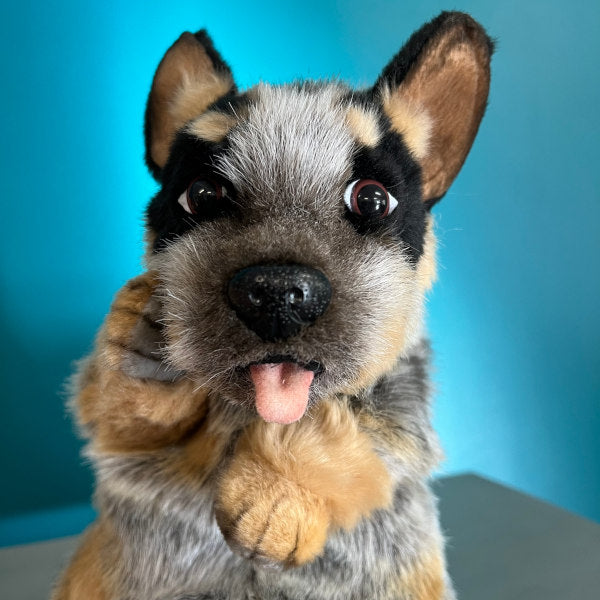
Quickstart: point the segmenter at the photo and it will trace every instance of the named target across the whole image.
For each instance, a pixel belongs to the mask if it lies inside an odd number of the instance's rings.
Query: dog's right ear
[[[186,122],[202,113],[213,103],[227,94],[236,91],[231,71],[214,47],[212,42],[206,31],[202,30],[194,34],[186,32],[170,47],[161,61],[154,77],[146,108],[144,129],[146,150],[146,162],[151,173],[158,181],[169,154],[170,148],[176,133]]]

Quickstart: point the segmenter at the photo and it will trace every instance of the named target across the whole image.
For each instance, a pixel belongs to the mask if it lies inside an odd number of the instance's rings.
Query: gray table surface
[[[447,552],[450,572],[457,588],[459,600],[600,600],[600,525],[584,519],[528,496],[474,475],[463,475],[439,479],[434,485],[440,500],[442,524],[448,539]],[[0,549],[0,600],[42,600],[48,598],[51,583],[76,547],[77,536],[52,541]]]
[[[600,525],[529,496],[474,475],[464,475],[440,480],[434,487],[439,495],[442,526],[447,536],[447,554],[450,572],[455,584],[459,600],[600,600]]]

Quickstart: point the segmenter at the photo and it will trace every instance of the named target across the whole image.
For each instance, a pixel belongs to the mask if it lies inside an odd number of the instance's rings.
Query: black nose
[[[326,311],[331,298],[331,285],[326,276],[320,271],[310,267],[299,265],[256,265],[239,270],[229,282],[228,291],[229,299],[239,318],[264,341],[274,341],[286,339],[298,333],[303,326],[310,325]]]

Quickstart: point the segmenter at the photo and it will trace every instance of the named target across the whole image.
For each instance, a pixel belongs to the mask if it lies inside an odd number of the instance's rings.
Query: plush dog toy
[[[414,34],[369,90],[355,91],[338,82],[303,82],[279,87],[262,84],[241,93],[206,33],[184,33],[166,53],[154,77],[146,112],[145,131],[148,167],[161,186],[147,210],[147,272],[129,282],[116,297],[91,356],[82,363],[75,382],[73,407],[88,442],[87,453],[96,469],[98,520],[91,527],[52,596],[57,600],[309,600],[448,600],[455,597],[446,570],[435,501],[427,481],[440,455],[429,417],[428,346],[422,327],[424,297],[435,276],[431,207],[444,195],[465,160],[486,107],[492,42],[469,15],[445,12]]]

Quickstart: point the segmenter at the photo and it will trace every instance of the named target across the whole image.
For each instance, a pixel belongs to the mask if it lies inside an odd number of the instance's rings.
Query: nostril
[[[287,301],[291,306],[298,307],[302,305],[304,301],[305,297],[304,291],[297,287],[295,287],[287,291]]]
[[[248,293],[248,298],[250,302],[253,306],[259,307],[263,304],[264,300],[262,293],[258,290],[253,290]]]

